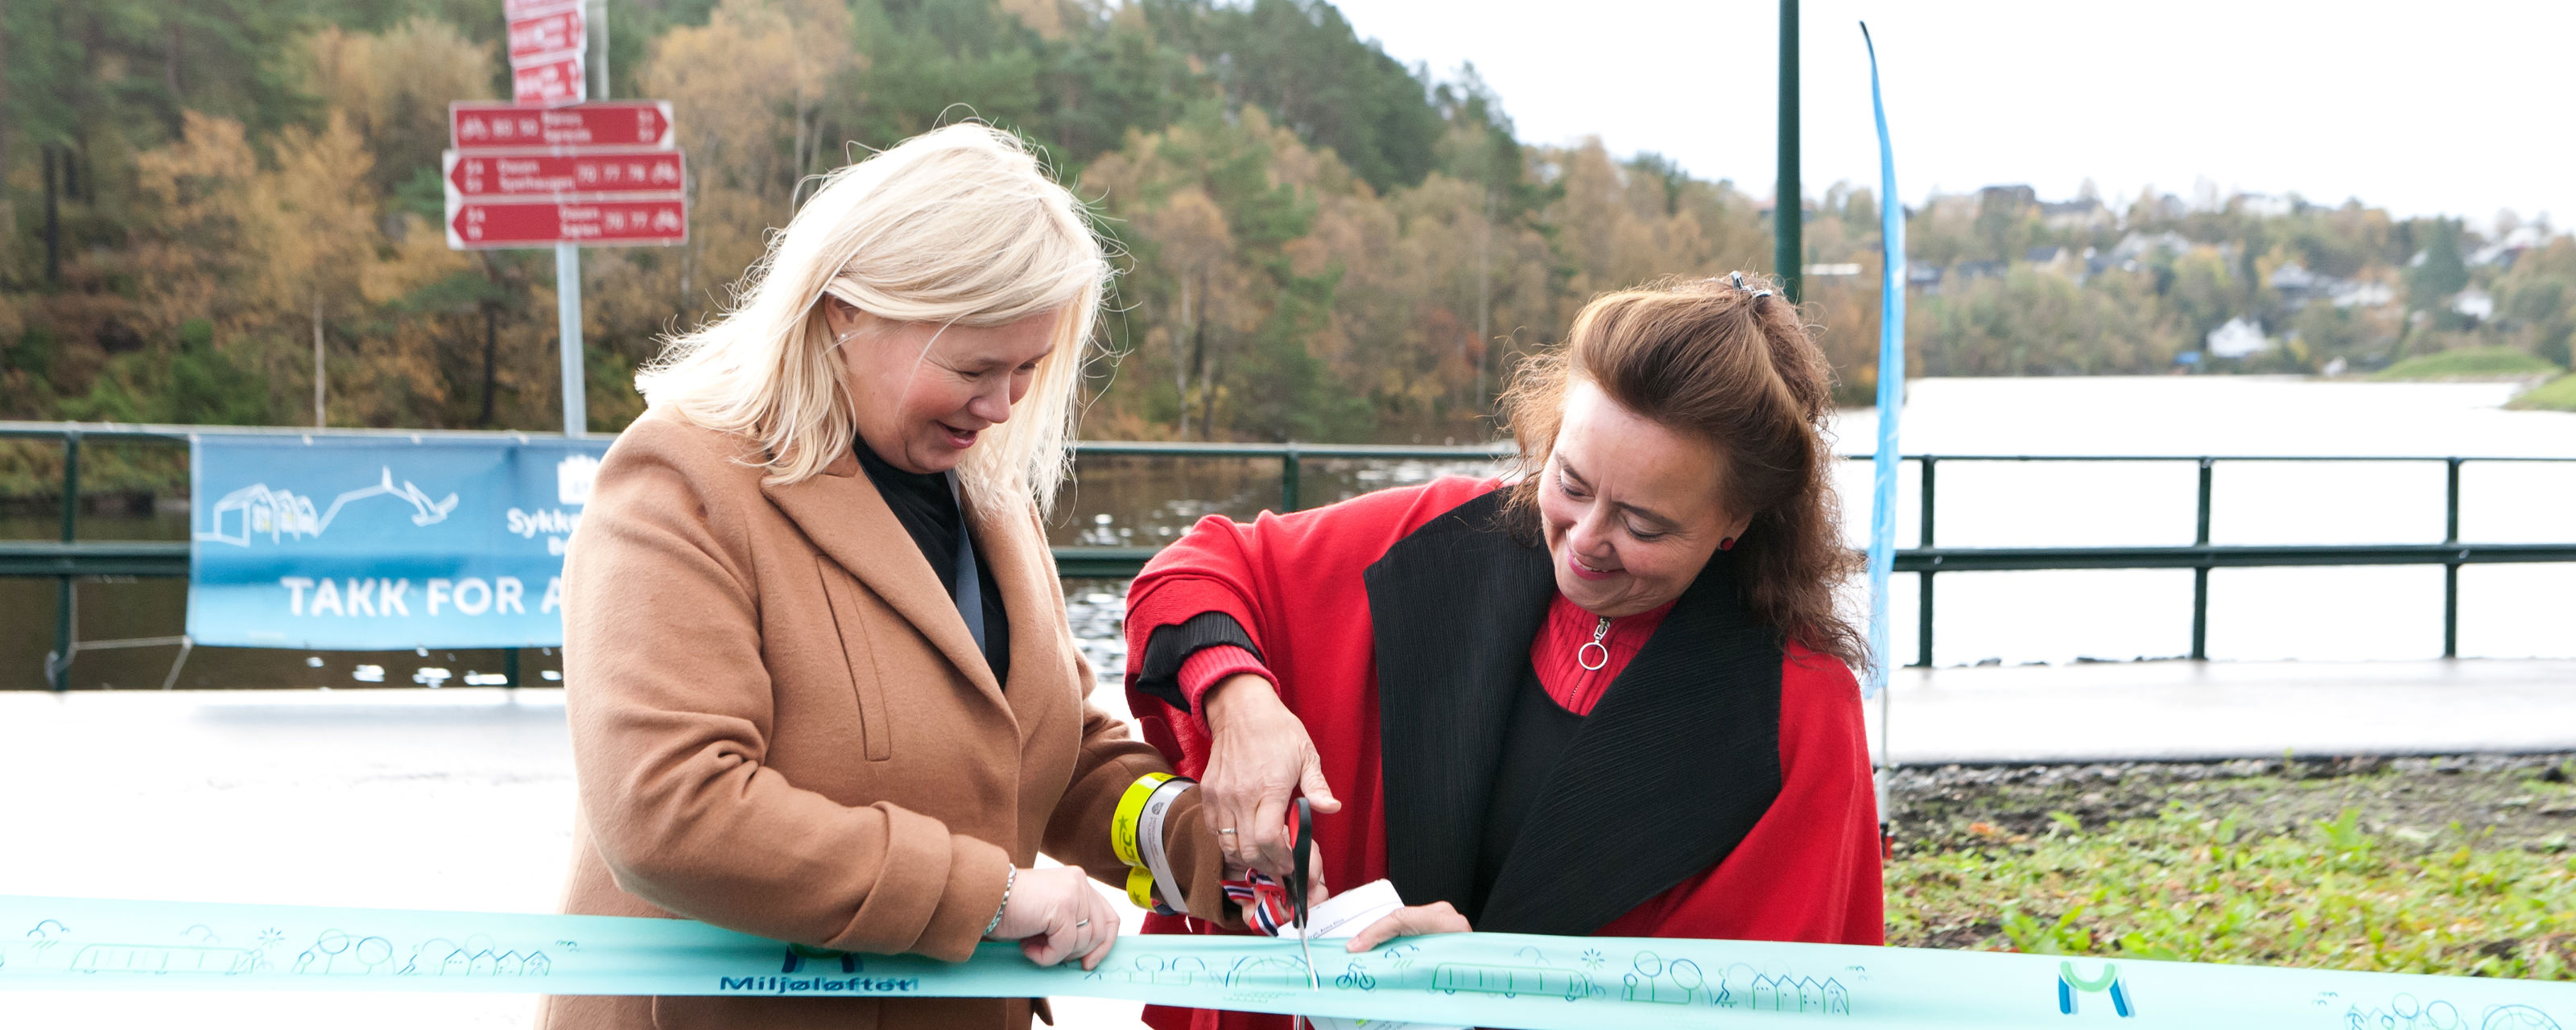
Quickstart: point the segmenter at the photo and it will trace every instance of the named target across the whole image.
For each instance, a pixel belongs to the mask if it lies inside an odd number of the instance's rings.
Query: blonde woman
[[[1165,760],[1087,700],[1094,679],[1072,640],[1039,517],[1059,480],[1077,373],[1109,270],[1080,206],[1014,138],[979,125],[937,129],[833,174],[772,244],[734,310],[678,340],[638,380],[650,408],[609,450],[566,565],[566,691],[581,801],[566,912],[691,918],[783,941],[782,968],[828,974],[845,953],[913,953],[957,961],[982,940],[1018,940],[1030,961],[1099,963],[1115,938],[1120,915],[1084,875],[1126,874],[1110,843],[1113,809]],[[1030,1000],[727,997],[550,998],[540,1020],[546,1028],[1025,1028]],[[1190,789],[1166,822],[1175,907],[1223,909],[1221,858]],[[1038,869],[1041,850],[1065,865]]]

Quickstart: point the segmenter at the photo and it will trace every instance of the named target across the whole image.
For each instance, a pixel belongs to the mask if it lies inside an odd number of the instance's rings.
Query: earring
[[[1735,543],[1735,538],[1730,536],[1722,538],[1719,549],[1723,551],[1727,550],[1731,550]]]

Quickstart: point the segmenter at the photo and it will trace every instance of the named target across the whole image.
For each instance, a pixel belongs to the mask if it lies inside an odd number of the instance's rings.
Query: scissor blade
[[[1299,926],[1301,951],[1309,974],[1310,988],[1316,991],[1320,991],[1320,978],[1313,961],[1309,942],[1304,935],[1305,927]]]

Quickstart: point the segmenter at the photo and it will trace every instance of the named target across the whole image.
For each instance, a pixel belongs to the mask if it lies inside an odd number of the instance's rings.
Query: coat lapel
[[[1758,623],[1742,603],[1731,556],[1721,553],[1707,567],[1593,709],[1535,802],[1487,901],[1477,930],[1584,936],[1725,858],[1768,810],[1780,792],[1779,733],[1782,648],[1778,633]],[[1514,659],[1526,661],[1526,636]]]
[[[997,705],[1007,708],[1001,688],[936,573],[860,467],[854,454],[845,454],[819,474],[797,483],[764,487],[764,491],[822,553],[855,576],[897,612]],[[1006,606],[1013,603],[1003,568],[995,568],[996,579],[1004,584]],[[1015,631],[1013,658],[1016,666],[1021,654]]]
[[[962,501],[983,561],[989,565],[1009,622],[1011,682],[1003,693],[1025,737],[1040,725],[1041,707],[1052,699],[1045,684],[1064,668],[1057,649],[1062,643],[1065,621],[1057,608],[1063,593],[1053,570],[1053,555],[1026,509],[987,513],[976,508],[969,499]],[[990,679],[989,668],[978,651],[976,661]],[[1077,687],[1086,692],[1092,685],[1085,681]]]
[[[1464,905],[1472,887],[1481,827],[1514,687],[1555,588],[1545,550],[1521,545],[1496,525],[1502,494],[1492,491],[1443,514],[1394,545],[1364,573],[1372,621],[1379,696],[1388,875],[1408,905],[1444,899]]]

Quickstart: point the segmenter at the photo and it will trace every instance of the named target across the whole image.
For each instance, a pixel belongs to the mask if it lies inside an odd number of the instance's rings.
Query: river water
[[[2576,414],[2503,411],[2515,383],[2398,384],[2256,377],[1923,379],[1911,384],[1904,420],[1904,450],[1945,455],[2232,455],[2576,457]],[[2193,578],[2188,570],[1947,573],[1936,577],[1936,665],[2174,658],[2188,653]],[[2190,544],[2197,517],[2193,462],[1943,462],[1937,474],[1936,542],[1946,547]],[[2209,655],[2221,660],[2426,658],[2440,655],[2443,593],[2440,567],[2218,569],[2210,576]],[[2445,470],[2441,462],[2227,462],[2214,471],[2211,539],[2215,544],[2430,542],[2444,539]],[[1277,462],[1269,460],[1105,458],[1084,461],[1056,513],[1058,544],[1161,544],[1209,513],[1247,519],[1279,498]],[[2460,572],[2460,654],[2486,657],[2576,656],[2576,568],[2555,565],[2469,566]],[[184,687],[361,687],[370,666],[391,686],[499,672],[499,651],[363,653],[203,649],[190,658],[177,681]],[[2576,541],[2576,463],[2470,463],[2462,471],[2461,539],[2482,542]],[[80,635],[92,641],[176,635],[184,625],[184,588],[174,580],[82,584]],[[45,580],[0,581],[0,689],[40,687],[42,657],[51,645],[54,584]],[[1444,474],[1491,474],[1489,462],[1308,461],[1301,489],[1309,506]],[[1065,584],[1074,627],[1097,668],[1114,673],[1123,663],[1120,582],[1076,579]],[[83,689],[158,688],[176,651],[158,647],[82,653],[72,679]],[[83,520],[84,539],[184,539],[185,514]],[[1908,662],[1916,652],[1915,577],[1898,575],[1893,589],[1893,653]],[[1840,468],[1849,542],[1864,544],[1869,511],[1867,462]],[[1900,479],[1899,546],[1917,544],[1919,472],[1910,462]],[[1843,452],[1862,452],[1874,443],[1875,412],[1847,411],[1834,424]],[[0,537],[46,538],[57,530],[51,518],[0,519]],[[554,654],[523,651],[522,675],[533,684],[558,667]]]

